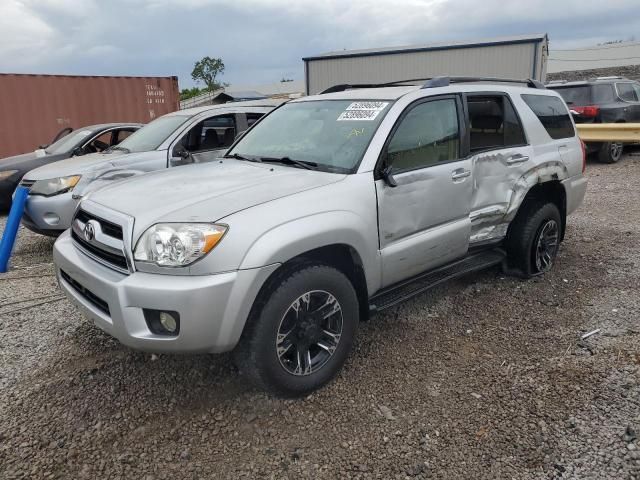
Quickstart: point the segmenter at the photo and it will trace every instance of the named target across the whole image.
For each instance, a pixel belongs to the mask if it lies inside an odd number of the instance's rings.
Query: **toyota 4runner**
[[[95,324],[130,347],[155,352],[233,352],[238,366],[255,384],[281,396],[303,396],[331,380],[343,365],[351,349],[359,323],[372,312],[389,308],[446,280],[474,271],[497,265],[526,277],[543,274],[552,267],[566,228],[566,217],[580,205],[586,190],[584,148],[576,134],[571,116],[561,97],[532,80],[525,82],[439,77],[417,86],[411,81],[382,86],[345,85],[287,103],[262,118],[217,162],[146,174],[93,192],[79,204],[71,228],[58,239],[53,253],[60,287]]]

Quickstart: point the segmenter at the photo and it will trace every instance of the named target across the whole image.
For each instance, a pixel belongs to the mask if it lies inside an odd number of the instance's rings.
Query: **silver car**
[[[158,352],[221,352],[233,350],[239,368],[254,383],[280,396],[300,396],[320,387],[336,375],[349,354],[360,320],[459,275],[497,265],[524,278],[544,274],[552,267],[565,232],[567,216],[580,205],[586,190],[584,150],[569,112],[560,96],[531,81],[526,86],[440,77],[422,85],[373,88],[335,87],[331,92],[291,101],[270,113],[231,147],[221,162],[156,172],[103,188],[81,202],[71,229],[55,242],[54,261],[61,288],[95,324],[132,348]]]
[[[32,170],[25,175],[20,185],[30,188],[23,221],[24,225],[34,232],[55,236],[70,227],[73,214],[80,199],[87,193],[114,181],[147,172],[185,164],[210,161],[223,154],[239,134],[245,131],[262,116],[283,101],[268,100],[241,102],[181,110],[159,117],[105,152],[67,159]]]

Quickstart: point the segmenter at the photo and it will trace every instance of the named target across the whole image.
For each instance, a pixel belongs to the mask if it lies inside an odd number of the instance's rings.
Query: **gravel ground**
[[[324,389],[300,401],[274,399],[247,387],[234,371],[228,356],[155,356],[128,350],[85,321],[56,288],[51,261],[52,241],[21,230],[11,272],[0,277],[0,478],[133,478],[137,479],[260,478],[529,478],[640,479],[640,393],[640,155],[635,154],[614,165],[588,164],[590,184],[586,201],[571,221],[556,267],[549,275],[528,282],[506,277],[495,269],[448,284],[361,325],[356,350],[339,378]],[[581,335],[598,328],[601,332],[581,341]]]

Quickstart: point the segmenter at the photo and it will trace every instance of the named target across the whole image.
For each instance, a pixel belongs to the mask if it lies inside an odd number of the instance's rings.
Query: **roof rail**
[[[345,90],[365,88],[380,88],[394,86],[416,86],[411,84],[415,82],[425,82],[421,88],[432,88],[448,86],[453,83],[485,82],[496,83],[518,83],[525,84],[531,88],[545,89],[544,84],[534,79],[513,79],[489,77],[457,77],[439,76],[441,77],[407,79],[390,82],[373,84],[341,84],[332,86],[318,93],[325,94],[345,91]]]
[[[471,77],[455,76],[451,77],[445,76],[440,77],[435,77],[427,80],[427,82],[420,88],[432,88],[448,86],[453,83],[466,83],[477,82],[500,83],[516,83],[525,84],[531,88],[542,89],[546,88],[542,82],[534,79],[514,79],[491,77]]]
[[[425,78],[421,78],[401,80],[391,82],[372,84],[340,84],[332,86],[318,93],[321,94],[325,94],[329,93],[340,92],[351,89],[368,88],[380,88],[392,86],[403,86],[403,84],[410,84],[410,82],[417,82],[429,80],[426,76]]]
[[[612,80],[625,79],[624,77],[620,76],[601,76],[599,77],[595,77],[594,80]]]

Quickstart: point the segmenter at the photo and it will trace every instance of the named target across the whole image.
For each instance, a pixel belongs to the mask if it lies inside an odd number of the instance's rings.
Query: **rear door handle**
[[[518,154],[514,154],[506,160],[506,163],[510,165],[514,164],[523,163],[529,160],[529,156]]]
[[[452,180],[456,181],[457,180],[463,179],[470,176],[472,171],[463,169],[458,169],[453,171],[451,176]]]

